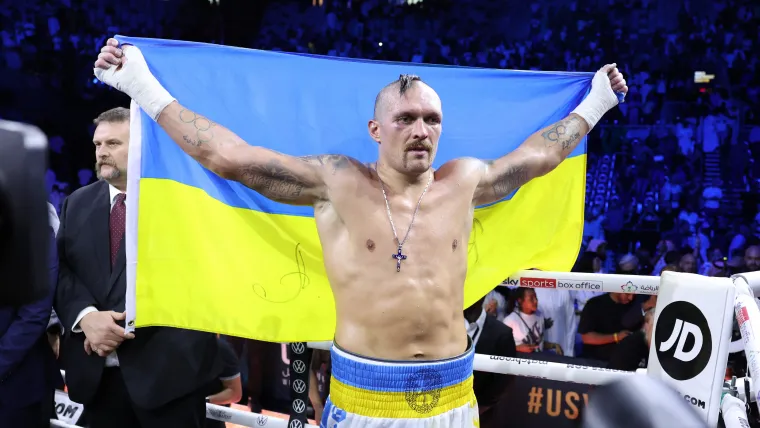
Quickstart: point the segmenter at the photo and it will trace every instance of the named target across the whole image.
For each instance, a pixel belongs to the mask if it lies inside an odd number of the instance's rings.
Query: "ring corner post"
[[[673,387],[699,412],[710,427],[717,426],[732,326],[733,322],[736,289],[729,278],[711,278],[693,274],[664,272],[660,281],[647,374],[664,381]]]

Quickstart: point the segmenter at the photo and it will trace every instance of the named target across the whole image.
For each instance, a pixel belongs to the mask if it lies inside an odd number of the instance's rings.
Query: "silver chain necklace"
[[[408,228],[403,240],[399,241],[398,235],[392,217],[390,205],[386,193],[384,183],[380,177],[376,170],[381,187],[387,210],[388,217],[391,225],[395,240],[398,246],[397,253],[393,254],[392,258],[396,260],[397,272],[400,272],[401,261],[407,259],[407,255],[402,253],[402,248],[408,237],[413,225],[421,204],[421,202],[429,187],[432,181],[433,173],[431,173],[428,182],[419,199]]]

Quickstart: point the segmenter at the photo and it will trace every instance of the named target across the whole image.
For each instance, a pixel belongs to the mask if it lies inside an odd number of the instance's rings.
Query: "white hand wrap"
[[[127,60],[117,72],[117,66],[112,65],[106,70],[95,68],[94,73],[99,80],[126,94],[136,102],[153,120],[157,120],[163,109],[175,99],[157,80],[150,71],[144,57],[138,48],[134,46],[123,46],[122,51]]]
[[[589,127],[589,131],[594,127],[606,112],[618,105],[619,101],[616,95],[613,91],[611,85],[607,72],[602,69],[597,71],[592,81],[592,87],[590,93],[572,113],[578,114],[586,121]]]

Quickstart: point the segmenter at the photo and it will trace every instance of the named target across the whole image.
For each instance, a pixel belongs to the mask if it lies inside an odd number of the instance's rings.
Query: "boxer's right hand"
[[[120,46],[116,39],[110,38],[102,49],[94,65],[94,74],[101,81],[128,95],[156,121],[161,112],[169,104],[175,100],[158,81],[149,70],[147,63],[141,52],[137,47],[128,45]]]

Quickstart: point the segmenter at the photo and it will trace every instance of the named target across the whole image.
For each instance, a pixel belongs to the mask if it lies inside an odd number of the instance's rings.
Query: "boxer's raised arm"
[[[233,132],[207,118],[184,107],[173,101],[160,112],[157,122],[182,149],[205,167],[223,178],[240,182],[270,199],[280,202],[297,205],[309,205],[326,197],[323,175],[325,163],[334,163],[338,160],[327,156],[312,159],[324,159],[323,163],[316,162],[283,154],[266,148],[249,145]]]
[[[208,169],[224,178],[237,181],[257,191],[268,198],[280,202],[297,205],[309,205],[326,198],[325,179],[331,174],[350,165],[360,165],[357,161],[341,155],[327,155],[305,158],[292,157],[264,148],[249,145],[234,133],[209,119],[180,105],[152,74],[140,50],[133,46],[120,46],[117,40],[109,39],[94,64],[94,73],[98,79],[130,96],[150,117],[156,121],[182,149]]]
[[[606,112],[618,104],[616,93],[627,93],[628,89],[622,74],[618,71],[615,64],[609,64],[599,70],[593,78],[591,91],[584,101],[567,117],[533,134],[512,152],[496,160],[482,162],[480,178],[474,196],[474,204],[480,205],[499,201],[521,186],[534,178],[544,175],[555,169],[577,146]]]
[[[544,175],[556,168],[575,148],[580,141],[589,131],[588,125],[580,116],[573,114],[566,118],[533,134],[515,150],[507,155],[492,161],[484,161],[481,169],[482,173],[475,195],[475,204],[480,205],[498,201],[505,197],[518,188],[534,178]]]

